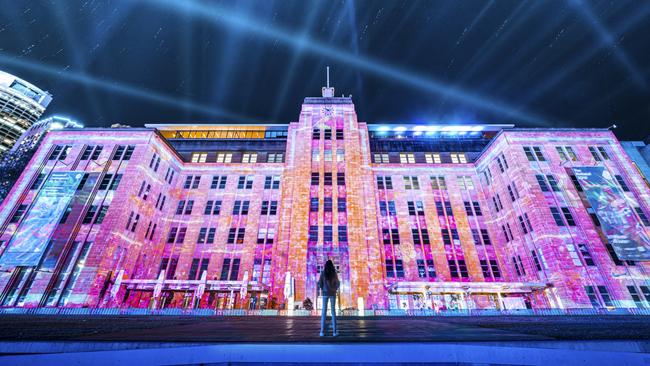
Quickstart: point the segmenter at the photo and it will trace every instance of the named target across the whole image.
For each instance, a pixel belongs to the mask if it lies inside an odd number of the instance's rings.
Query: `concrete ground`
[[[1,315],[0,320],[0,365],[51,365],[90,364],[94,366],[127,364],[148,365],[294,365],[335,363],[339,365],[383,365],[412,363],[442,365],[553,365],[650,364],[650,317],[636,316],[578,316],[544,317],[520,316],[484,317],[339,317],[340,337],[318,337],[319,317],[209,317],[187,316],[77,316]]]
[[[650,340],[650,317],[640,316],[575,316],[531,317],[527,316],[471,317],[344,317],[338,318],[340,335],[336,338],[318,336],[320,319],[316,317],[208,317],[186,316],[91,316],[1,315],[0,320],[0,341],[55,341],[176,342],[331,342],[429,342],[565,340]]]

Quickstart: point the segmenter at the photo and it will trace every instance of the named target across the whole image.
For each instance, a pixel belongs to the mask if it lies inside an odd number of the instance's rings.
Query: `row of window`
[[[120,160],[129,161],[136,147],[132,145],[118,145],[115,150],[111,159],[115,161]],[[80,160],[97,160],[103,150],[103,145],[87,145],[81,153]],[[65,160],[72,146],[70,145],[55,145],[47,159],[50,160]]]
[[[420,189],[420,182],[418,176],[402,176],[405,189],[410,190],[416,190]],[[474,190],[475,188],[474,182],[470,176],[457,176],[457,182],[461,190]],[[432,189],[437,190],[447,190],[446,180],[444,176],[430,176],[430,181]],[[382,190],[387,189],[393,189],[393,182],[391,176],[377,176],[376,179],[377,188]]]
[[[333,212],[333,201],[332,197],[324,197],[323,204],[324,212]],[[337,212],[346,212],[347,206],[346,198],[339,197],[337,201]],[[319,199],[314,197],[310,198],[310,212],[319,212]]]
[[[469,161],[464,153],[451,153],[447,155],[442,155],[439,153],[429,153],[419,154],[407,152],[398,153],[398,160],[396,159],[391,160],[391,153],[373,153],[373,163],[389,163],[412,164],[420,163],[433,164],[451,163],[456,164],[464,164]]]
[[[314,243],[318,242],[319,232],[319,227],[315,225],[310,225],[308,232],[308,241]],[[323,225],[323,241],[329,243],[333,242],[333,225]],[[348,237],[347,226],[338,225],[338,239],[339,243],[345,243],[348,241]]]
[[[524,146],[523,150],[528,160],[542,162],[547,160],[540,146]],[[577,155],[571,146],[555,146],[556,150],[559,156],[562,161],[578,161],[579,159]],[[604,146],[588,146],[588,149],[595,161],[611,160],[609,154]]]
[[[323,175],[324,185],[328,186],[332,186],[332,180],[333,176],[331,172],[325,172]],[[320,179],[320,172],[311,172],[311,185],[319,185]],[[337,183],[338,186],[345,186],[345,173],[341,172],[336,173]]]
[[[260,161],[258,158],[260,154],[253,152],[245,152],[241,154],[241,160],[237,159],[237,161],[233,160],[233,154],[236,158],[240,155],[227,152],[220,152],[216,154],[215,163],[239,163],[252,164],[260,162],[273,163],[280,163],[284,162],[284,152],[272,152],[266,153],[265,161]],[[193,152],[190,156],[190,162],[195,163],[205,163],[208,159],[208,152]]]
[[[326,140],[331,140],[333,136],[337,140],[343,140],[344,138],[344,130],[340,128],[335,129],[335,134],[332,134],[332,129],[328,128],[321,129],[317,128],[314,128],[312,132],[312,139],[316,140],[320,140],[321,136]]]
[[[198,175],[187,175],[183,187],[185,189],[195,189],[199,188],[202,176]],[[243,176],[239,176],[237,182],[237,189],[252,189],[254,181],[254,176],[250,175]],[[225,189],[227,182],[228,176],[223,175],[221,176],[213,176],[210,185],[210,189]],[[264,185],[264,189],[279,189],[280,183],[280,176],[265,176]]]

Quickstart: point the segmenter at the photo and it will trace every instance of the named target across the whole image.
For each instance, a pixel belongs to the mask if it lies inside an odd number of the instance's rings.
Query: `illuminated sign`
[[[601,227],[607,239],[614,249],[619,259],[636,261],[643,260],[650,260],[650,237],[640,221],[625,195],[608,171],[603,167],[580,167],[573,169],[574,173],[583,189],[589,202],[601,223]]]
[[[81,172],[57,172],[50,175],[38,194],[32,206],[26,214],[10,241],[6,250],[0,259],[0,266],[37,266],[41,259],[54,231],[57,227],[62,215],[70,202],[83,176]]]

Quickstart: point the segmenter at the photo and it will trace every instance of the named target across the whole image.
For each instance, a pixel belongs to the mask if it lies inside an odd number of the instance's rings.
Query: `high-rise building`
[[[645,178],[646,183],[650,185],[650,145],[648,144],[650,141],[650,136],[643,141],[622,141],[621,143],[623,147],[635,166]]]
[[[16,140],[34,124],[40,117],[48,106],[52,99],[51,95],[30,83],[6,72],[0,71],[0,155],[4,154],[15,144]]]
[[[0,203],[4,199],[13,185],[27,165],[43,138],[48,131],[66,128],[80,128],[84,126],[68,118],[57,116],[52,116],[38,121],[28,128],[18,139],[8,152],[0,157]]]
[[[291,307],[310,297],[318,307],[317,279],[326,259],[333,259],[341,279],[340,300],[342,308],[406,309],[650,307],[649,189],[612,132],[606,129],[535,129],[501,125],[370,125],[358,121],[352,98],[336,97],[328,87],[319,98],[305,98],[298,121],[285,125],[149,125],[145,128],[95,128],[49,132],[0,209],[0,302],[1,306],[245,308]]]

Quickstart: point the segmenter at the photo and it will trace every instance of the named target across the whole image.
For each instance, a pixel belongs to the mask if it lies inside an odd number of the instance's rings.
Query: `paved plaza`
[[[476,342],[540,340],[650,340],[650,317],[640,316],[579,316],[545,317],[514,316],[506,317],[339,317],[340,338],[318,337],[319,317],[214,317],[182,316],[66,316],[2,315],[0,319],[0,341],[71,341],[158,342],[316,342],[458,342],[469,341]]]
[[[318,336],[319,317],[237,316],[89,316],[1,315],[0,320],[0,365],[49,365],[90,364],[94,366],[132,364],[145,365],[296,365],[300,364],[381,365],[412,363],[442,365],[554,365],[647,364],[650,360],[650,316],[560,316],[442,317],[339,317],[340,334],[338,338]]]

